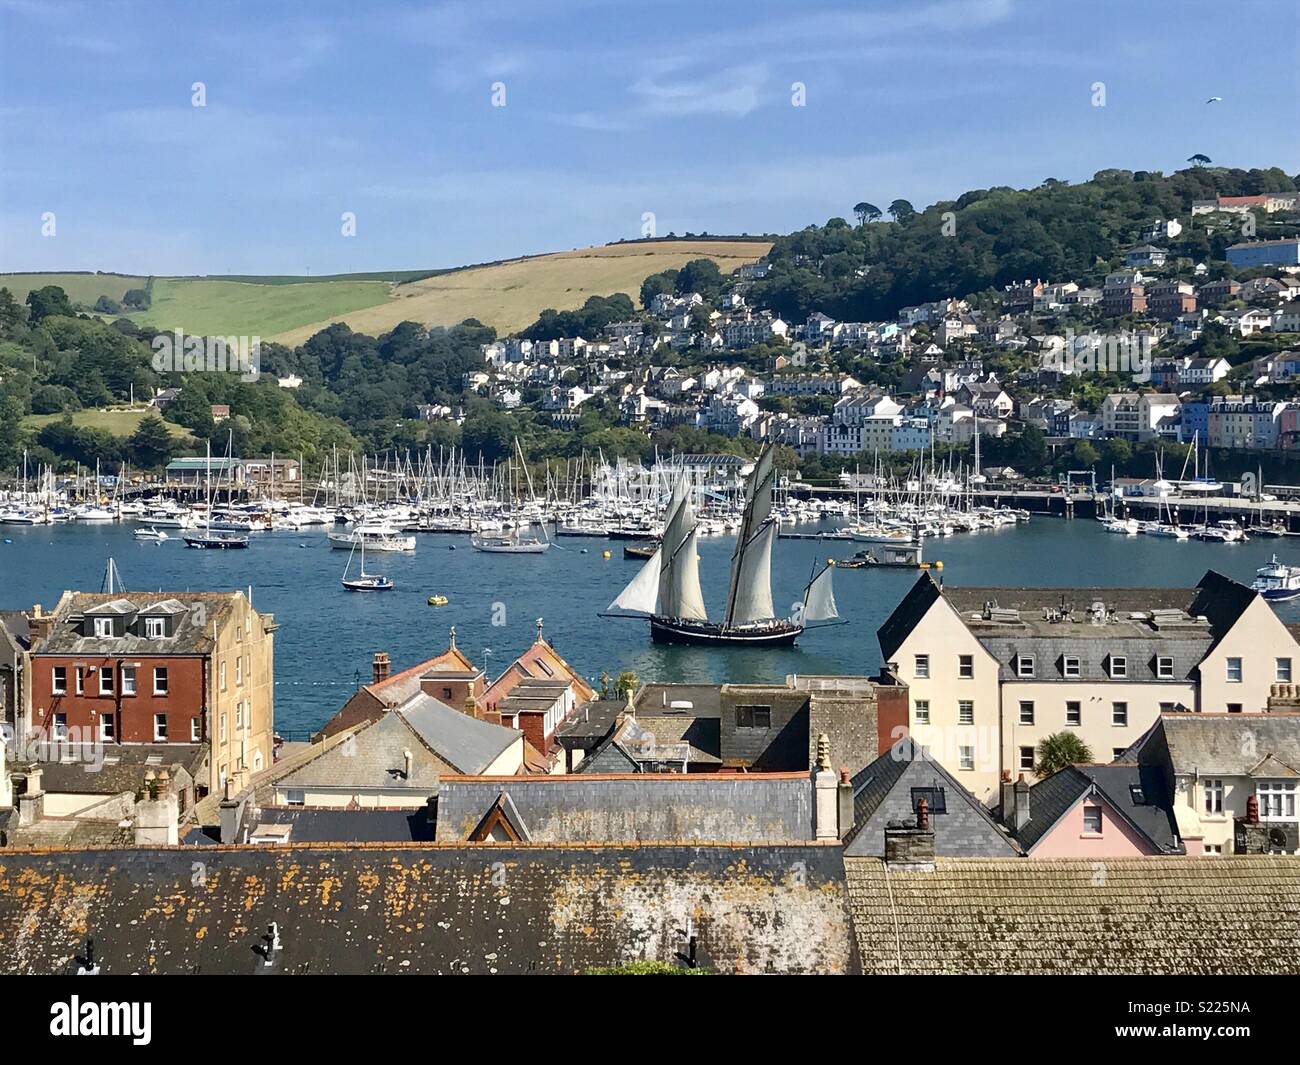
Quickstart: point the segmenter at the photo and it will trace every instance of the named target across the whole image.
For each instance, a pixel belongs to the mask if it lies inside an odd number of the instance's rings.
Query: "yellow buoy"
[[[433,595],[428,598],[427,603],[431,606],[437,606],[446,605],[449,601],[447,597],[442,595]]]
[[[934,564],[934,568],[941,570],[945,567],[942,561],[936,561]]]
[[[606,550],[602,552],[602,558],[607,559],[611,559],[611,551]]]

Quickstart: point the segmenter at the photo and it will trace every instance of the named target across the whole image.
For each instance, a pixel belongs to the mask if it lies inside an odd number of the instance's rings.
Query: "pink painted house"
[[[1159,769],[1130,762],[1119,762],[1106,765],[1073,765],[1030,787],[1023,776],[1013,784],[1006,772],[1001,787],[1001,804],[996,814],[1029,858],[1126,858],[1187,853],[1178,833],[1170,796]]]

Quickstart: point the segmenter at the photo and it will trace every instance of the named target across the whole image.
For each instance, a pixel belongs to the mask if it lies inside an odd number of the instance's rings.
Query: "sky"
[[[305,274],[446,267],[639,237],[650,213],[656,234],[786,232],[902,196],[918,207],[990,185],[1035,186],[1048,176],[1078,182],[1102,168],[1177,170],[1195,152],[1223,165],[1300,167],[1298,8],[1291,0],[1064,2],[1052,0],[746,0],[480,0],[416,3],[261,0],[0,0],[0,270],[100,270],[145,274]],[[344,213],[355,216],[355,235],[344,236]]]

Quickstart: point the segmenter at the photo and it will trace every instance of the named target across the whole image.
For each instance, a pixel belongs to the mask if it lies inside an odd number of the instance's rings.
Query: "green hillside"
[[[62,288],[73,302],[91,307],[101,295],[120,302],[126,291],[133,288],[143,288],[148,280],[143,277],[110,273],[68,272],[64,273],[0,273],[0,287],[8,288],[19,303],[24,303],[30,290],[52,285]]]
[[[154,281],[151,308],[129,316],[139,324],[165,329],[181,328],[190,335],[229,334],[269,336],[387,302],[391,287],[386,281],[311,281],[304,283],[254,283],[208,279],[159,278]]]

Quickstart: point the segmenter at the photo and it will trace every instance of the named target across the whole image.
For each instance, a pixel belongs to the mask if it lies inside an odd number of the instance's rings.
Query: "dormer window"
[[[1159,679],[1172,679],[1174,675],[1174,661],[1172,657],[1168,656],[1159,656],[1156,660],[1156,674]]]
[[[144,620],[144,634],[146,638],[155,639],[166,638],[166,619],[161,617],[146,617]]]
[[[1034,656],[1030,655],[1021,654],[1017,656],[1017,676],[1024,678],[1031,678],[1035,676],[1035,661]]]
[[[1070,678],[1078,678],[1081,674],[1079,657],[1071,655],[1063,656],[1062,667],[1063,676]]]
[[[1125,656],[1121,656],[1111,655],[1109,662],[1109,674],[1112,679],[1126,679],[1128,675],[1127,670],[1127,660]]]
[[[113,637],[113,626],[112,619],[107,617],[96,617],[92,619],[94,636],[99,637]]]

